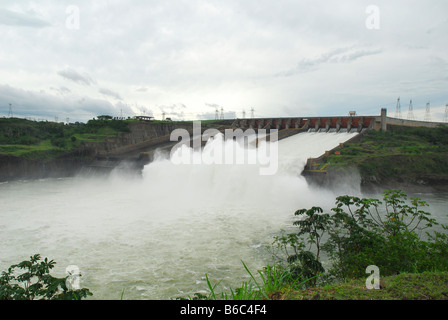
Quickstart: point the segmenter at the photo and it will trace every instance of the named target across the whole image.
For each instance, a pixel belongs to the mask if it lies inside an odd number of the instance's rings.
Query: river
[[[162,156],[144,168],[141,176],[129,176],[117,170],[106,176],[82,175],[72,178],[51,179],[7,182],[0,184],[0,238],[2,245],[0,256],[0,270],[6,270],[9,266],[37,253],[56,261],[54,276],[64,276],[67,265],[76,265],[82,273],[81,286],[90,289],[94,295],[90,299],[119,299],[124,291],[123,299],[168,299],[187,296],[207,289],[205,274],[214,283],[221,281],[218,291],[227,291],[229,287],[236,288],[249,277],[242,264],[243,260],[253,272],[270,262],[270,257],[265,248],[282,228],[290,227],[294,212],[298,209],[314,206],[331,207],[336,196],[346,194],[361,195],[356,183],[343,185],[337,190],[322,190],[311,188],[300,174],[308,157],[318,156],[350,138],[354,134],[306,133],[278,141],[278,170],[275,175],[260,175],[259,166],[249,164],[221,165],[217,164],[179,165]],[[417,196],[431,203],[428,210],[448,224],[445,207],[448,199],[448,194],[422,194]],[[218,145],[223,142],[213,141],[210,146]]]

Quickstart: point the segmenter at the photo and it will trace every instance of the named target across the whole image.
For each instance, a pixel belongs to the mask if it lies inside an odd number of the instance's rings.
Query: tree
[[[299,218],[293,224],[298,228],[295,232],[287,234],[283,231],[282,235],[275,237],[270,251],[280,264],[286,264],[292,274],[298,277],[315,279],[306,284],[316,285],[316,276],[326,272],[325,279],[344,280],[352,278],[365,277],[366,268],[371,265],[379,266],[383,275],[392,275],[403,272],[448,271],[448,257],[447,253],[448,235],[442,232],[434,232],[433,236],[427,232],[427,240],[422,239],[422,232],[438,224],[435,219],[430,218],[430,213],[421,209],[429,205],[418,198],[407,199],[407,195],[400,190],[386,190],[383,194],[383,203],[377,199],[362,198],[351,196],[341,196],[336,198],[336,206],[331,209],[331,213],[326,213],[319,207],[297,210],[294,215]],[[328,261],[331,266],[327,273],[321,262],[322,252],[327,253]],[[442,229],[447,231],[448,227],[442,225]]]
[[[304,209],[295,211],[295,216],[300,217],[293,224],[299,228],[298,232],[276,237],[271,248],[274,255],[278,258],[280,257],[274,253],[275,250],[286,253],[286,261],[289,266],[290,272],[292,276],[300,280],[299,283],[303,283],[307,286],[315,286],[317,281],[317,277],[325,272],[325,270],[320,260],[321,244],[323,235],[327,230],[330,217],[328,214],[322,214],[323,210],[318,207],[314,207],[308,210]],[[312,248],[316,248],[316,253],[311,252]],[[307,251],[306,247],[307,243],[309,247]],[[303,239],[304,234],[307,238]],[[303,282],[305,279],[310,281]]]
[[[25,260],[18,264],[10,266],[7,271],[4,271],[0,277],[0,300],[80,300],[93,294],[86,288],[73,290],[67,286],[67,280],[70,276],[62,278],[57,278],[50,275],[50,270],[54,268],[55,262],[46,258],[42,262],[40,255],[38,254],[30,257],[29,261]]]

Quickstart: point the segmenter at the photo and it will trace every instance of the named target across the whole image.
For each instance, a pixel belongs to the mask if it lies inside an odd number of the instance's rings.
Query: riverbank
[[[312,184],[328,186],[336,186],[343,182],[359,183],[363,191],[370,192],[386,189],[399,189],[410,193],[421,192],[448,192],[448,127],[442,126],[435,128],[389,126],[386,132],[369,131],[358,140],[344,144],[323,158],[319,166],[325,170],[317,170],[306,175],[307,180]]]

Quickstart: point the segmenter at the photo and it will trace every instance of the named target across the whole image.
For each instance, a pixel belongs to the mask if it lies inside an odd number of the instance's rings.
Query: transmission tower
[[[424,120],[427,121],[431,121],[431,113],[430,109],[430,105],[429,101],[426,105],[426,109],[425,116]]]
[[[223,120],[224,118],[224,112],[222,106],[221,108],[221,112],[220,119]]]
[[[9,106],[9,110],[8,117],[11,117],[9,118],[13,117],[12,105],[10,102]]]
[[[255,117],[254,111],[255,113],[254,108],[251,108],[251,118],[254,119]]]
[[[219,118],[219,111],[217,107],[216,106],[215,115],[215,120],[218,120]]]
[[[246,117],[246,113],[244,109],[242,115],[243,113],[243,119],[247,118]]]
[[[399,97],[397,101],[396,112],[395,116],[396,118],[400,118],[402,117],[401,112],[401,108],[400,99]]]
[[[444,122],[448,122],[448,104],[446,104],[446,106],[444,118]]]
[[[413,111],[413,107],[412,100],[410,100],[410,102],[408,114],[408,120],[413,120],[415,119]]]
[[[165,118],[166,114],[164,111],[162,114],[162,120],[165,121]]]

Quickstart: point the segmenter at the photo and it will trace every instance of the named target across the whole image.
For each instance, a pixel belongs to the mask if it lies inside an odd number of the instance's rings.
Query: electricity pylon
[[[408,120],[413,120],[415,119],[413,111],[413,107],[412,100],[410,100],[410,102],[408,114]]]
[[[448,104],[446,104],[446,106],[444,118],[444,122],[448,122]]]
[[[397,101],[396,112],[395,116],[396,118],[400,118],[402,117],[401,112],[401,108],[400,99],[399,97]]]
[[[431,121],[431,114],[430,107],[430,103],[428,102],[426,106],[425,118],[423,119],[426,121]]]

